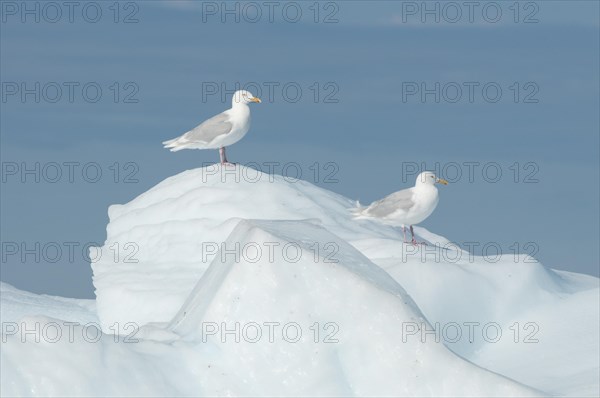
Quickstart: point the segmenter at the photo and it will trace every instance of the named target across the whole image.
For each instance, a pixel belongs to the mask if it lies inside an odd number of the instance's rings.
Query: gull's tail
[[[174,152],[177,151],[187,148],[186,147],[184,142],[182,142],[182,137],[178,137],[173,139],[165,141],[162,142],[165,148],[169,149]]]

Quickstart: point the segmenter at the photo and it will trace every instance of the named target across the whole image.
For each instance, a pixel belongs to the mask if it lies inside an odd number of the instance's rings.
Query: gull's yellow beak
[[[436,182],[440,183],[444,185],[448,185],[448,181],[444,179],[439,178]]]
[[[252,102],[259,103],[263,102],[259,99],[261,98],[255,97],[254,97],[249,100]]]

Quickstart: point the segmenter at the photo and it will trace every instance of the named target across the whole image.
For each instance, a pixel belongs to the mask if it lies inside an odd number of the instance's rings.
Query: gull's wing
[[[184,134],[181,138],[189,142],[200,142],[209,143],[219,136],[230,133],[233,126],[230,121],[230,117],[225,111],[213,117],[208,119],[193,129]]]
[[[399,210],[406,212],[414,205],[413,196],[413,188],[409,188],[391,194],[381,200],[374,202],[363,211],[363,214],[368,216],[380,218],[384,218]]]

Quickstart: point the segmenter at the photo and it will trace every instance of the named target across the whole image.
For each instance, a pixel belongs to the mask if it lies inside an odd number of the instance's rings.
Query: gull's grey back
[[[233,125],[229,120],[229,116],[225,112],[217,115],[205,121],[193,129],[186,133],[185,138],[190,141],[200,141],[208,143],[212,141],[217,137],[231,132]]]
[[[414,205],[413,196],[413,190],[410,188],[393,193],[382,199],[373,203],[365,210],[364,214],[371,216],[381,218],[388,216],[398,210],[408,211]]]

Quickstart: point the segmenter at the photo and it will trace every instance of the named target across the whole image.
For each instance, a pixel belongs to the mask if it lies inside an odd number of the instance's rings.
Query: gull
[[[172,151],[178,151],[184,149],[219,149],[220,159],[221,164],[229,163],[226,158],[225,147],[233,144],[243,138],[248,131],[250,126],[250,109],[247,105],[252,102],[261,103],[261,100],[246,90],[238,90],[233,95],[231,108],[206,120],[199,125],[179,137],[169,140],[163,142],[164,146]]]
[[[406,243],[406,225],[410,225],[410,230],[412,237],[411,243],[417,244],[412,226],[420,223],[430,216],[436,207],[439,201],[438,189],[436,188],[435,183],[448,184],[446,180],[437,177],[433,172],[425,171],[418,175],[414,187],[408,188],[391,194],[380,200],[374,202],[368,206],[364,207],[358,205],[352,211],[356,219],[370,219],[387,225],[396,226],[402,226],[404,235],[404,240]]]

